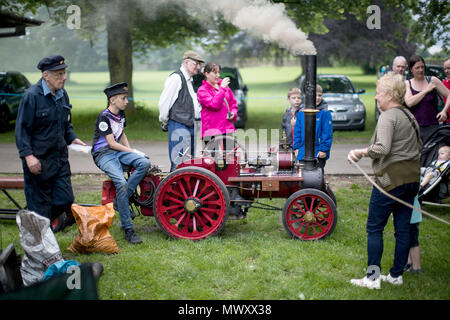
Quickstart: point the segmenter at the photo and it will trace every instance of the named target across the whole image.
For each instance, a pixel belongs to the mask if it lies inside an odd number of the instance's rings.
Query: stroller
[[[445,200],[450,199],[450,187],[449,185],[450,163],[440,173],[437,179],[433,180],[422,189],[419,192],[418,198],[421,203],[440,206],[450,207],[450,202]],[[445,124],[434,131],[424,143],[421,155],[420,163],[422,168],[431,166],[433,161],[437,159],[439,148],[446,145],[450,147],[450,124]]]

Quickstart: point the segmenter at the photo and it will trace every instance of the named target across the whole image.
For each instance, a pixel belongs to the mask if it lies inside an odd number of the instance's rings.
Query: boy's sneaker
[[[380,278],[373,280],[369,279],[366,275],[364,278],[360,279],[352,279],[351,278],[350,283],[357,286],[364,287],[371,289],[380,289]]]
[[[126,241],[132,244],[137,244],[142,243],[142,241],[138,235],[135,232],[133,228],[131,228],[125,230],[125,233],[124,237]]]
[[[382,281],[390,283],[394,285],[401,285],[403,284],[403,280],[401,275],[397,277],[392,277],[390,273],[386,276],[387,275],[380,275],[380,277]]]

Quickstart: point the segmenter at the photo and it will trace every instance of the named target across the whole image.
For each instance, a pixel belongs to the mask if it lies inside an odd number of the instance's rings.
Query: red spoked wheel
[[[283,209],[282,220],[286,231],[294,237],[303,240],[314,240],[323,239],[332,233],[337,223],[337,211],[336,206],[332,199],[325,193],[319,190],[313,189],[304,189],[296,192],[289,197]]]
[[[224,183],[213,173],[203,168],[197,167],[186,167],[174,171],[165,178],[159,185],[156,191],[154,205],[154,210],[156,221],[159,226],[165,233],[174,238],[181,239],[199,240],[218,234],[223,227],[228,216],[229,195]]]

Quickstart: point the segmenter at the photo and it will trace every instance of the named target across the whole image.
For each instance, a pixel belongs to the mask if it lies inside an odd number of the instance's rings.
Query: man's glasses
[[[188,60],[196,66],[201,66],[201,63],[194,60],[190,60],[192,59]]]

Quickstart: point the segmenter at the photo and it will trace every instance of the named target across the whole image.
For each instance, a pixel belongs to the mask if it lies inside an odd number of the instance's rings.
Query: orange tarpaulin
[[[113,204],[112,202],[102,206],[85,207],[74,203],[72,206],[72,212],[78,226],[79,234],[73,241],[68,250],[74,253],[91,253],[95,252],[116,253],[120,253],[121,251],[112,235],[110,234],[109,229],[111,226],[114,218],[115,212],[113,208]]]

